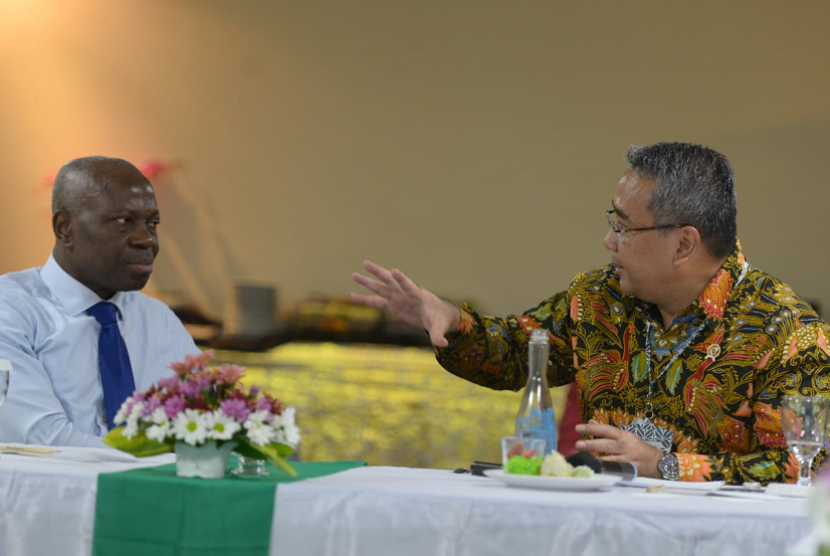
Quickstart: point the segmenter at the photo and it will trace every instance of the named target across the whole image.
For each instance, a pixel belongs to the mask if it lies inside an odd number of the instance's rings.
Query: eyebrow
[[[612,200],[611,204],[613,209],[615,213],[619,215],[622,219],[627,220],[629,219],[629,215],[628,215],[622,210],[618,208]]]

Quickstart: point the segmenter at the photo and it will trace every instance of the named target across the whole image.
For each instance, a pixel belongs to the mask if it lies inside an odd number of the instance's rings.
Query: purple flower
[[[201,392],[201,388],[198,382],[185,381],[181,383],[179,390],[183,394],[190,397],[194,397]]]
[[[147,416],[152,414],[156,409],[160,407],[161,403],[159,397],[153,396],[146,400],[142,413],[143,416]]]
[[[257,399],[257,408],[260,410],[266,410],[270,411],[272,409],[272,405],[270,401],[264,397],[260,397],[262,398]]]
[[[184,399],[180,396],[176,396],[167,400],[164,405],[164,410],[169,420],[174,418],[185,409],[185,404]]]
[[[250,413],[250,410],[248,409],[244,400],[236,399],[227,399],[219,403],[224,414],[235,419],[241,423],[245,421]]]
[[[255,386],[251,386],[250,389],[250,395],[252,396],[256,396],[259,392],[259,388]]]

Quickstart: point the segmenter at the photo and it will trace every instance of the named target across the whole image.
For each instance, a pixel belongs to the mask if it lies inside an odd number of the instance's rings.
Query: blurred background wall
[[[237,277],[277,285],[283,311],[313,292],[343,296],[353,289],[349,274],[366,258],[405,269],[416,281],[451,299],[474,299],[481,310],[497,314],[520,311],[566,286],[575,274],[610,260],[601,243],[607,227],[603,213],[624,170],[627,145],[676,140],[704,143],[727,154],[736,170],[739,196],[739,234],[749,261],[790,283],[800,293],[830,308],[827,206],[830,169],[830,1],[589,2],[185,0],[0,0],[0,273],[43,264],[52,246],[47,180],[68,159],[97,153],[126,158],[140,165],[158,159],[167,167],[155,180],[162,213],[162,250],[150,288],[157,292],[185,292],[214,318],[222,315],[226,280]]]

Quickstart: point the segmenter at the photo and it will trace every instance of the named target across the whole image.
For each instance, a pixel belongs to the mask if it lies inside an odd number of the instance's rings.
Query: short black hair
[[[631,146],[628,151],[627,162],[638,175],[654,180],[656,185],[647,207],[654,219],[654,225],[681,224],[694,226],[700,233],[703,244],[715,258],[726,258],[734,247],[737,235],[737,206],[733,171],[726,157],[713,149],[695,144],[672,142],[663,142],[648,146]]]

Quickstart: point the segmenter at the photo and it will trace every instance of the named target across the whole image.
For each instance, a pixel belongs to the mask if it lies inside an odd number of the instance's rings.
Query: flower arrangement
[[[199,355],[188,355],[184,361],[170,364],[176,375],[161,380],[145,392],[136,392],[124,402],[114,418],[115,424],[125,424],[112,430],[105,438],[106,444],[138,456],[146,456],[173,451],[176,442],[182,442],[192,446],[201,446],[214,440],[219,446],[226,442],[235,442],[234,451],[247,457],[265,459],[293,476],[296,472],[283,458],[292,453],[300,440],[300,434],[294,420],[295,410],[282,404],[279,400],[255,387],[246,388],[240,382],[245,369],[235,365],[225,365],[213,368],[208,367],[208,362],[213,356],[212,350]]]

